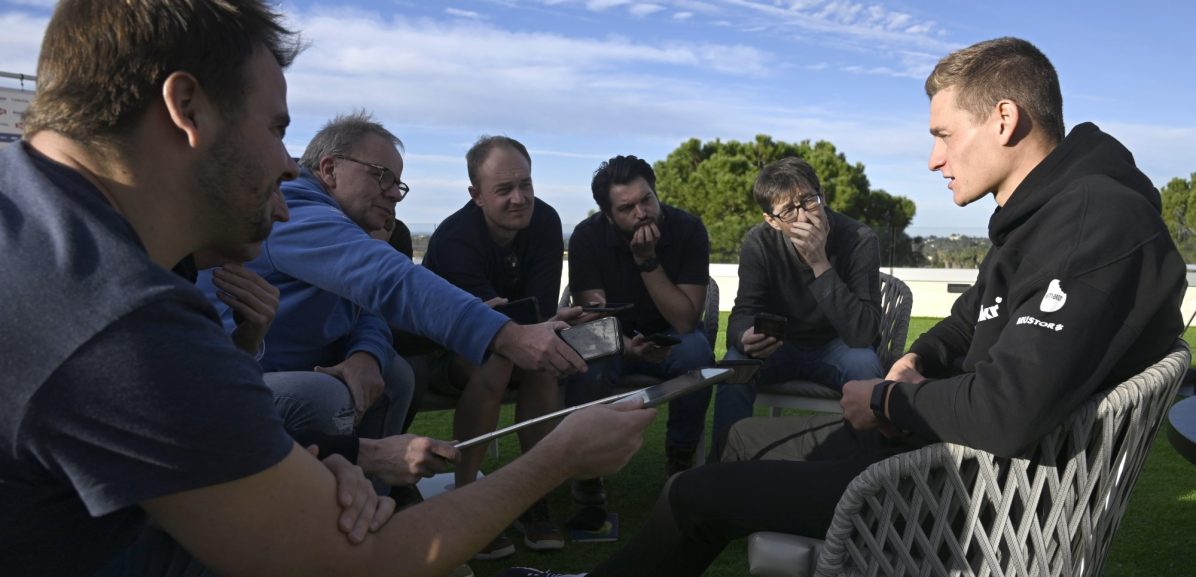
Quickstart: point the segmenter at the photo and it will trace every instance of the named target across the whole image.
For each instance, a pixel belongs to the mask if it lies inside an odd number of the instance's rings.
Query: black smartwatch
[[[645,273],[654,271],[655,269],[659,267],[659,263],[655,255],[640,263],[637,265],[638,270]]]
[[[871,395],[870,407],[875,416],[880,420],[886,422],[889,420],[885,413],[885,401],[890,387],[896,383],[894,381],[884,380],[875,385]]]

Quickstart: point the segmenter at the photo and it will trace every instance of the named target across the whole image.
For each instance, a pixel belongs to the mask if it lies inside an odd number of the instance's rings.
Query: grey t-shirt
[[[143,512],[135,505],[148,499],[245,477],[277,464],[292,448],[253,359],[234,348],[202,294],[182,279],[152,263],[131,226],[109,205],[100,192],[80,175],[35,153],[22,142],[0,152],[0,287],[0,481],[0,567],[5,575],[90,575],[132,541],[143,526]]]

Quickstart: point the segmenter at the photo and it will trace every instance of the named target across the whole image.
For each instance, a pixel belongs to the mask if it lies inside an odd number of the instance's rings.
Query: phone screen
[[[622,353],[622,338],[620,325],[617,317],[610,316],[561,330],[558,335],[568,344],[586,361]]]
[[[765,313],[760,313],[755,316],[753,325],[755,332],[783,340],[788,318],[778,315]]]

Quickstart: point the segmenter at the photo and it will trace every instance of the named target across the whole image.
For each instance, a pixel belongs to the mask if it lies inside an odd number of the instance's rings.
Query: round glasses
[[[820,193],[814,193],[798,197],[797,202],[790,202],[778,213],[767,213],[774,218],[787,222],[797,217],[799,208],[808,211],[813,211],[818,209],[822,204],[822,197]]]
[[[364,161],[347,156],[337,154],[334,158],[346,160],[369,167],[379,172],[378,177],[378,185],[382,193],[386,193],[397,184],[399,193],[396,202],[401,202],[410,190],[409,186],[396,178],[394,172],[384,166]]]

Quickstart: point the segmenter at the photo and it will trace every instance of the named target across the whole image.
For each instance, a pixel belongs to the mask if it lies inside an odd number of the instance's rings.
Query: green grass
[[[1105,577],[1153,576],[1158,577],[1191,575],[1192,546],[1196,541],[1196,467],[1177,455],[1166,439],[1165,430],[1160,430],[1144,468],[1106,564]],[[645,520],[664,482],[663,447],[666,412],[663,408],[646,435],[644,446],[623,471],[606,481],[612,509],[619,514],[622,533],[620,542],[625,542]],[[522,565],[567,572],[585,571],[605,558],[621,544],[567,544],[565,551],[550,553],[530,552],[516,539],[518,552],[515,556],[492,562],[470,562],[478,577],[487,577],[506,567]],[[747,575],[746,544],[742,539],[729,546],[707,572],[709,576],[726,577]],[[451,412],[420,413],[413,426],[413,432],[445,439],[451,438]],[[565,485],[550,494],[550,505],[555,519],[562,521],[575,511]],[[501,453],[498,459],[487,458],[482,470],[490,471],[518,456],[517,442],[509,438],[501,442]],[[912,318],[907,345],[938,320],[931,318]],[[512,423],[512,406],[504,406],[500,426]],[[716,346],[716,358],[721,358],[725,350],[725,338],[721,331]],[[1188,343],[1196,343],[1195,329],[1184,334]],[[728,312],[722,312],[720,326],[725,328]]]

